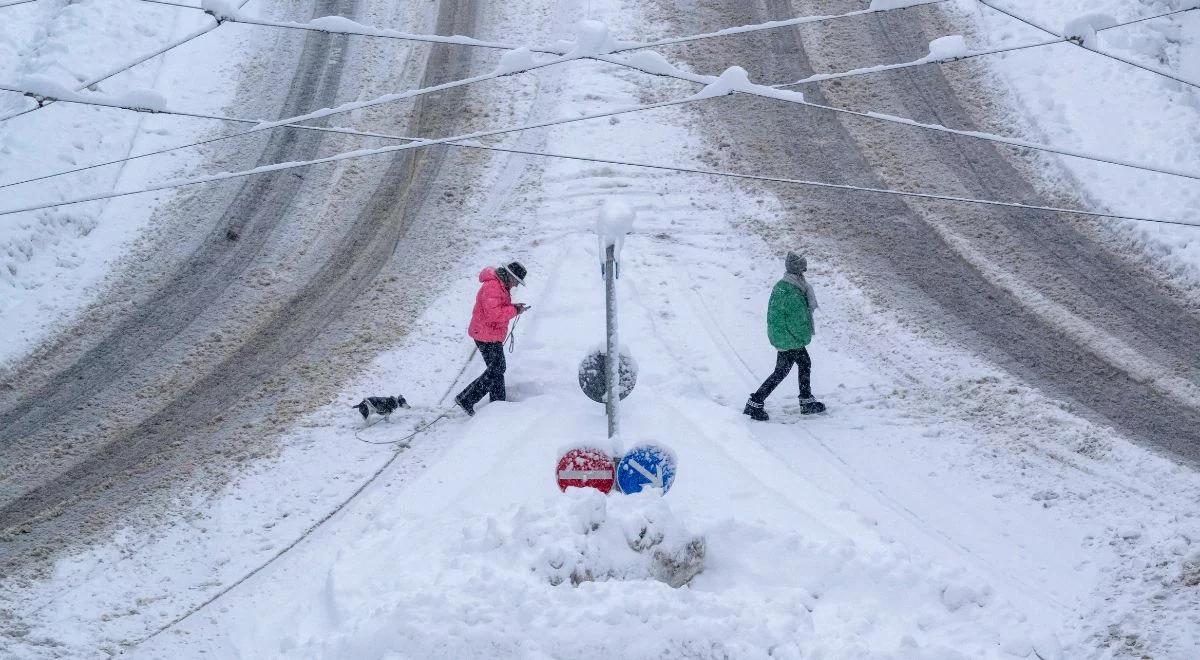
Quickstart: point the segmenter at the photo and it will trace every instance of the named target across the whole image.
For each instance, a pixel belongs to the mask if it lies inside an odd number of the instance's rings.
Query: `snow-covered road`
[[[216,187],[190,199],[135,260],[112,295],[133,303],[111,314],[86,319],[51,347],[13,370],[0,419],[6,438],[0,528],[38,527],[37,533],[13,538],[2,557],[6,565],[20,565],[118,522],[106,512],[125,510],[180,476],[190,478],[199,466],[217,476],[226,464],[271,451],[263,426],[292,411],[311,409],[327,387],[354,366],[362,352],[353,344],[370,319],[390,328],[379,333],[380,340],[403,332],[402,315],[422,305],[421,295],[408,295],[403,305],[364,314],[363,288],[393,257],[397,241],[421,208],[444,152],[431,150],[383,161],[262,177]],[[282,58],[273,65],[293,67],[296,74],[281,90],[275,115],[292,115],[357,97],[367,85],[423,85],[465,76],[473,62],[441,47],[352,43],[348,37],[308,33],[295,60]],[[378,120],[366,112],[361,119],[395,132],[436,133],[453,120],[461,95],[450,92],[437,99],[424,98]],[[345,148],[353,139],[285,128],[271,134],[251,157],[261,164],[300,159]],[[414,13],[424,31],[471,32],[474,9],[464,2],[432,14]],[[341,14],[382,21],[406,18],[400,10],[358,8],[356,3],[326,2],[309,9],[310,15]],[[409,276],[431,288],[439,276],[435,269],[413,267]],[[431,262],[446,250],[414,240],[412,247]],[[89,414],[62,416],[59,411],[78,408],[84,401]],[[409,64],[396,68],[385,65],[397,56],[409,56]]]
[[[1200,350],[1200,321],[1194,303],[1135,266],[1138,256],[1108,252],[1087,226],[1057,215],[865,196],[848,200],[846,194],[781,187],[773,189],[791,203],[793,212],[768,226],[769,233],[787,232],[867,279],[866,285],[905,309],[924,332],[943,333],[1142,442],[1194,462],[1200,460],[1200,412],[1195,385],[1200,379],[1194,357]],[[1008,161],[1011,150],[963,137],[934,134],[735,96],[704,116],[725,121],[720,133],[733,138],[719,158],[733,170],[755,162],[759,173],[996,199],[1034,200],[1038,193]],[[752,80],[795,80],[819,71],[843,70],[871,63],[912,61],[927,52],[929,42],[953,28],[936,8],[917,8],[736,40],[733,51],[712,44],[680,47],[679,56],[703,71],[719,70],[733,62],[752,61]],[[805,88],[810,98],[836,106],[873,110],[959,128],[977,128],[971,109],[989,92],[954,68],[957,89],[940,67],[918,67]],[[728,10],[681,27],[683,32],[711,29],[714,24],[759,23],[794,13],[786,2],[768,12],[733,2]]]
[[[245,206],[234,247],[266,241],[244,264],[264,295],[235,294],[230,314],[250,314],[234,347],[195,357],[172,408],[124,430],[131,465],[154,441],[205,438],[221,451],[257,435],[277,444],[278,455],[247,461],[223,489],[171,490],[172,508],[59,556],[46,580],[7,584],[0,649],[20,657],[95,656],[124,650],[137,657],[722,657],[953,658],[1193,657],[1199,651],[1200,476],[1139,443],[1189,453],[1197,410],[1161,374],[1192,382],[1195,315],[1184,298],[1102,249],[1093,234],[1060,218],[892,201],[570,161],[438,147],[420,161],[293,182],[287,173],[213,193]],[[1035,201],[1028,168],[974,142],[835,118],[740,94],[687,108],[668,108],[518,134],[506,146],[857,183]],[[552,468],[563,445],[604,441],[603,409],[578,393],[575,365],[602,337],[602,291],[592,226],[600,204],[615,198],[638,209],[640,223],[626,245],[620,285],[622,336],[640,365],[639,385],[623,406],[625,442],[662,441],[680,456],[679,480],[665,499],[555,490]],[[862,7],[860,2],[478,1],[410,15],[370,3],[318,6],[380,25],[522,44],[568,39],[580,18],[598,19],[616,34],[650,38]],[[764,83],[920,57],[934,37],[967,29],[962,14],[926,7],[788,30],[768,31],[663,48],[666,57],[702,74],[741,64]],[[577,61],[433,99],[408,118],[377,111],[356,118],[364,127],[430,137],[677,98],[695,86],[593,61]],[[437,415],[480,366],[463,334],[480,268],[513,256],[531,268],[509,373],[511,401],[443,420],[397,453],[385,444]],[[757,425],[738,413],[775,359],[762,327],[767,292],[781,273],[783,252],[805,250],[822,304],[813,351],[815,390],[831,408],[822,418],[799,417],[790,379],[767,404],[774,421]],[[996,90],[960,73],[933,67],[804,89],[811,98],[961,127],[992,128],[984,104]],[[496,58],[439,46],[442,61],[378,52],[339,85],[341,62],[364,54],[325,35],[309,43],[283,116],[315,107],[303,94],[331,94],[324,104],[372,96],[356,86],[406,80],[436,82],[488,70]],[[628,543],[646,524],[672,538],[686,530],[707,538],[706,570],[682,590],[627,573]],[[365,431],[347,406],[363,395],[403,393],[416,408]],[[0,539],[5,549],[38,548],[73,524],[70,507],[64,520]],[[122,504],[164,475],[145,470],[98,505]],[[309,212],[298,236],[253,237],[256,223],[284,228],[291,210]],[[561,582],[572,567],[635,578]],[[281,161],[298,156],[293,136],[267,145]],[[219,415],[226,426],[267,419],[235,436],[205,420]],[[251,404],[227,413],[228,396],[251,391]],[[186,318],[187,296],[160,318]],[[318,142],[307,153],[357,144]],[[347,223],[347,202],[368,209]],[[85,416],[75,428],[107,422]]]

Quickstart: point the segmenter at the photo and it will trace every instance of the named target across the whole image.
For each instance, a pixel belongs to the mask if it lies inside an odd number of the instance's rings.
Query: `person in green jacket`
[[[811,391],[811,360],[806,348],[814,333],[813,312],[818,306],[815,294],[804,276],[807,266],[806,258],[790,251],[785,258],[786,275],[775,285],[770,298],[767,316],[768,338],[778,352],[775,370],[755,393],[751,394],[743,412],[754,420],[767,421],[769,417],[764,408],[765,400],[790,372],[794,364],[798,368],[800,410],[802,414],[813,414],[825,411],[825,405],[814,398]]]

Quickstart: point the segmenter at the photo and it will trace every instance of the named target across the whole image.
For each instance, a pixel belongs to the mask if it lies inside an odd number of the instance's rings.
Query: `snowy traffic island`
[[[674,587],[684,586],[704,568],[705,538],[690,534],[676,518],[663,498],[675,479],[677,460],[673,451],[655,444],[643,444],[624,452],[619,421],[619,403],[633,392],[637,379],[637,367],[629,348],[619,343],[617,282],[622,249],[627,234],[632,232],[636,213],[626,205],[609,200],[601,208],[596,225],[602,276],[605,280],[605,323],[606,345],[591,351],[581,362],[578,373],[581,391],[591,400],[605,405],[608,429],[606,449],[585,445],[564,448],[556,467],[557,483],[569,503],[558,509],[568,528],[561,542],[548,549],[544,559],[551,569],[550,584],[557,585],[568,579],[574,586],[586,581],[614,579],[655,579]],[[633,496],[632,500],[621,497],[605,498],[612,492]],[[610,511],[614,520],[609,524]]]
[[[626,496],[609,496],[594,488],[569,488],[550,509],[537,513],[521,509],[501,526],[489,525],[475,540],[517,564],[523,564],[554,586],[567,583],[576,587],[585,582],[619,580],[655,580],[676,588],[685,586],[702,570],[705,553],[705,539],[689,532],[659,493],[650,490]]]

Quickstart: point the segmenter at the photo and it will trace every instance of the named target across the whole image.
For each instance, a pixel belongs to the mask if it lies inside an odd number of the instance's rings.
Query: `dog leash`
[[[445,419],[452,413],[453,406],[444,410],[436,417],[432,420],[426,423],[418,425],[412,432],[405,436],[396,440],[380,441],[365,440],[360,437],[359,433],[366,430],[379,423],[382,419],[368,425],[360,429],[356,429],[354,433],[355,439],[365,444],[378,445],[387,445],[404,444],[406,447],[408,441],[432,427],[439,422]]]
[[[518,314],[514,319],[507,338],[508,346],[508,351],[511,355],[515,350],[515,346],[516,336],[515,331],[520,318],[522,314]]]
[[[387,421],[387,417],[383,417],[381,416],[373,422],[368,422],[364,427],[355,430],[355,435],[357,439],[359,431],[367,430],[372,427],[378,423],[382,421]],[[374,413],[378,414],[377,410],[368,400],[367,405],[369,410]]]
[[[355,439],[365,444],[380,445],[386,445],[403,444],[432,427],[449,416],[453,410],[454,406],[450,406],[433,419],[427,423],[420,425],[409,434],[399,439],[379,442],[362,439],[359,435],[360,431],[365,431],[381,421],[385,421],[387,417],[382,417],[362,428],[355,430],[354,435]],[[514,318],[506,340],[509,353],[513,353],[515,349],[516,336],[515,331],[521,315]],[[474,357],[477,349],[474,349],[464,367],[463,371]],[[378,412],[368,399],[367,404],[372,412]]]
[[[360,429],[356,429],[354,433],[355,439],[366,444],[383,445],[401,443],[411,439],[428,429],[438,422],[449,416],[456,404],[452,404],[443,411],[438,417],[426,424],[420,426],[406,437],[394,441],[376,442],[362,439],[358,434],[383,420],[377,420]],[[445,392],[439,400],[439,404],[444,402],[473,361],[478,352],[478,346],[473,346],[470,354]]]

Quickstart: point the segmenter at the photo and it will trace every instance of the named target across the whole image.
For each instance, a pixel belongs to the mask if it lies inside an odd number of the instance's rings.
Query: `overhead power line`
[[[513,44],[484,41],[472,38],[408,33],[360,24],[344,17],[331,16],[306,23],[284,22],[239,15],[214,16],[217,20],[251,25],[395,39],[512,50],[520,47]],[[813,15],[730,28],[712,32],[630,44],[609,52],[616,53],[679,44],[714,38],[803,25],[944,3],[950,0],[919,0],[902,6],[879,9],[867,9],[832,15]],[[201,7],[168,0],[140,0],[151,3],[209,12]],[[546,48],[529,48],[534,52],[554,54],[563,54],[562,50]]]
[[[119,66],[114,69],[89,79],[74,88],[74,91],[79,92],[109,79],[121,73],[192,41],[197,38],[219,27],[221,23],[214,18],[212,24],[196,30],[158,49]],[[40,103],[34,107],[0,117],[1,122],[34,112],[48,106],[55,101],[51,101],[44,103]],[[250,0],[240,0],[238,7],[244,6]]]
[[[26,89],[5,83],[0,83],[0,91],[5,91],[22,95],[32,99],[41,106],[57,103],[73,104],[114,109],[150,114],[160,114],[183,117],[247,123],[261,123],[261,121],[229,116],[182,110],[172,110],[141,106],[122,102],[119,97],[108,97],[101,95],[56,96],[52,93]]]
[[[900,10],[929,5],[941,4],[949,0],[924,0],[890,8],[860,10],[833,15],[814,15],[724,29],[712,32],[680,37],[668,38],[631,45],[610,51],[614,54],[634,50],[686,43],[708,39],[797,26]]]
[[[315,31],[334,34],[342,34],[511,50],[521,47],[513,44],[487,41],[467,37],[409,33],[357,23],[345,17],[329,16],[306,23],[278,21],[240,15],[213,16],[219,21],[280,28]],[[702,40],[798,26],[854,17],[942,4],[950,0],[923,0],[895,7],[859,10],[834,15],[812,15],[729,28],[712,32],[634,43],[609,51],[613,54],[655,47],[687,43]],[[1137,23],[1170,16],[1194,10],[1200,7],[1187,7],[1150,16],[1138,18],[1103,28],[1098,31],[1114,29]],[[202,7],[169,0],[140,0],[145,2],[212,13]],[[1069,41],[1066,37],[1057,36],[1057,40],[1011,47],[1015,50]],[[534,52],[562,55],[562,51],[546,48],[529,48]],[[1005,51],[997,50],[979,55]],[[972,54],[960,59],[977,55]],[[937,61],[955,61],[950,59]]]
[[[892,189],[877,188],[799,179],[742,173],[711,169],[659,164],[625,160],[526,150],[514,148],[456,143],[448,143],[452,146],[506,152],[536,156],[669,171],[701,175],[727,177],[764,182],[779,183],[857,192],[945,201],[978,205],[994,206],[1022,210],[1073,214],[1099,218],[1118,219],[1192,227],[1200,227],[1200,223],[1193,223],[1180,220],[1166,219],[1052,206],[1038,205]]]
[[[139,0],[142,2],[161,5],[194,10],[211,13],[202,6],[184,3],[185,2],[177,2],[170,0]]]
[[[240,131],[235,133],[218,136],[203,140],[136,154],[117,159],[100,162],[29,178],[0,184],[0,189],[26,184],[127,162],[231,139],[253,134],[249,131]],[[287,124],[279,128],[289,128],[367,137],[385,137],[385,136],[343,128],[309,126],[294,124]],[[229,117],[228,121],[248,121],[252,123],[259,123],[252,120],[237,120]]]
[[[218,16],[206,11],[217,22],[157,51],[143,56],[112,71],[85,83],[74,91],[80,91],[191,40],[214,29],[223,22],[233,21],[251,24],[312,30],[330,33],[365,35],[505,49],[515,49],[514,45],[495,42],[486,42],[470,38],[411,34],[352,23],[354,27],[338,29],[336,25],[315,26],[311,24],[287,23],[237,17]],[[617,53],[638,49],[686,42],[844,18],[942,3],[948,0],[929,0],[887,9],[867,9],[835,15],[809,16],[725,29],[719,31],[637,44],[611,51]],[[1005,47],[950,57],[919,60],[912,62],[866,68],[835,74],[818,74],[803,80],[775,86],[783,88],[809,83],[938,63],[946,63],[976,57],[1065,42],[1069,40],[1039,26],[1033,26],[1056,36],[1053,40]],[[138,111],[234,121],[244,120],[208,114],[166,111],[132,107],[96,101],[95,105],[104,105]],[[38,106],[3,117],[1,121],[28,113],[64,99],[51,98],[11,86],[0,88],[21,93],[38,101]],[[145,2],[206,12],[202,7],[167,0],[141,0]],[[1189,11],[1197,7],[1193,7],[1142,18],[1105,28],[1112,29],[1133,23]],[[534,49],[534,52],[559,54],[549,49]],[[239,7],[243,6],[250,0],[241,0]]]
[[[202,7],[165,0],[140,0],[144,2],[206,12],[220,22],[225,22],[275,28],[311,31],[333,34],[357,35],[411,41],[507,50],[515,50],[520,46],[504,43],[479,40],[467,37],[408,33],[394,30],[363,25],[342,16],[327,16],[305,23],[272,20],[241,15],[216,14]]]
[[[31,178],[23,180],[0,184],[0,189],[138,159],[159,154],[244,136],[280,127],[346,134],[362,134],[348,129],[306,126],[297,122],[337,115],[394,101],[443,91],[501,77],[522,73],[558,64],[574,61],[582,58],[565,57],[534,64],[526,68],[503,72],[494,72],[424,88],[419,88],[386,95],[369,101],[349,103],[330,109],[324,109],[297,116],[271,121],[179,111],[149,109],[102,100],[63,99],[62,102],[120,109],[136,112],[182,116],[233,122],[255,124],[251,129],[168,148]],[[45,99],[32,91],[0,85],[0,89]]]
[[[684,72],[669,66],[646,67],[628,59],[605,55],[564,57],[505,73],[495,72],[432,87],[383,96],[371,101],[355,103],[271,122],[210,114],[140,108],[105,100],[61,99],[66,102],[91,104],[134,111],[177,115],[216,120],[257,124],[249,130],[179,146],[15,182],[0,184],[3,188],[176,150],[242,136],[282,126],[307,130],[328,130],[296,124],[301,121],[332,115],[494,78],[524,72],[575,59],[593,59],[634,69],[654,75],[670,77],[698,84],[707,84],[713,81],[712,77]],[[1089,152],[975,131],[960,130],[887,114],[857,111],[796,99],[756,93],[766,97],[866,119],[900,124],[924,130],[944,133],[1003,144],[1151,172],[1200,180],[1200,173],[1169,167],[1137,162]],[[882,71],[956,60],[1066,41],[1061,38],[1053,41],[1006,47],[949,58],[918,61],[831,74],[818,74],[802,81],[775,87],[783,88],[800,84],[875,73]],[[9,86],[0,88],[41,99],[45,98],[33,92]],[[751,90],[740,90],[742,93],[757,94]]]
[[[349,134],[412,141],[402,145],[348,152],[310,161],[281,163],[239,172],[226,173],[169,181],[141,189],[98,194],[59,202],[32,205],[0,211],[0,215],[4,215],[175,188],[372,156],[437,145],[489,150],[687,173],[860,192],[1037,211],[1078,214],[1092,217],[1122,219],[1194,227],[1199,225],[1184,221],[1050,206],[870,187],[688,167],[526,150],[470,143],[479,138],[518,132],[643,111],[687,104],[718,97],[697,95],[680,99],[623,108],[576,117],[559,119],[438,139],[424,139],[342,130]]]
[[[1088,51],[1167,78],[1200,90],[1200,83],[1181,77],[1170,71],[1135,61],[1108,51],[1078,43],[1079,46]],[[1060,33],[1014,13],[1010,11],[997,6],[986,0],[976,0],[980,4],[1029,26],[1057,37],[1064,37]],[[1067,39],[1073,43],[1077,43],[1074,39]]]
[[[1097,30],[1098,32],[1120,28],[1148,21],[1172,16],[1192,11],[1200,10],[1200,2],[1194,6],[1187,7],[1164,13],[1125,21]]]
[[[679,105],[700,100],[696,97],[685,98],[583,115],[578,117],[550,120],[517,126],[494,129],[444,138],[425,140],[375,149],[358,150],[309,161],[279,163],[242,171],[171,180],[140,189],[94,194],[56,202],[34,204],[0,210],[0,216],[24,212],[163,190],[281,171],[370,156],[383,155],[406,150],[529,130],[549,127],[592,119],[601,118]]]
[[[875,112],[861,112],[838,107],[804,101],[794,101],[786,99],[776,99],[786,102],[795,103],[818,109],[875,121],[898,124],[923,130],[948,134],[1038,151],[1077,158],[1085,160],[1196,180],[1200,180],[1200,173],[1182,169],[1127,160],[1086,151],[1034,142],[977,131],[954,129],[938,124],[925,123],[903,117]]]
[[[1066,38],[1061,37],[1053,39],[1028,43],[1004,46],[980,51],[971,51],[963,54],[934,58],[927,56],[917,60],[906,62],[873,66],[835,73],[818,73],[803,79],[790,83],[772,85],[772,87],[783,89],[805,84],[817,83],[851,77],[855,77],[887,72],[903,69],[929,65],[951,63],[974,58],[1058,44],[1068,42]]]
[[[319,130],[346,134],[379,137],[383,136],[345,129],[334,129],[299,125],[294,122],[326,116],[465,84],[496,77],[521,72],[583,57],[579,56],[548,61],[525,69],[502,74],[494,73],[453,82],[443,85],[386,96],[364,103],[356,103],[271,122],[260,122],[250,130],[170,148],[1,185],[0,188],[12,186],[180,149],[232,138],[283,126],[306,130]],[[737,93],[749,93],[867,119],[896,123],[926,130],[949,133],[961,136],[1064,155],[1164,174],[1200,179],[1200,174],[1171,168],[1155,166],[1117,159],[1111,157],[973,131],[965,131],[934,124],[927,124],[901,117],[870,112],[861,112],[813,103],[797,98],[787,98],[755,92],[751,89],[742,89]],[[658,75],[663,75],[700,84],[712,82],[713,78],[660,67],[650,70],[626,60],[606,55],[588,57]],[[835,74],[821,74],[824,80],[852,75],[864,75],[882,70],[886,67],[913,66],[932,63],[932,60],[900,64]],[[257,120],[194,113],[159,111],[171,114],[250,123]],[[110,102],[96,104],[150,113],[147,109],[124,106]],[[1034,46],[1027,45],[969,54],[975,56]],[[698,36],[707,38],[719,33]],[[817,82],[816,76],[806,81]],[[749,26],[766,29],[762,26]]]
[[[867,67],[836,73],[819,73],[791,83],[773,85],[774,87],[784,89],[798,85],[816,83],[843,78],[873,74],[920,66],[951,63],[979,57],[1072,42],[1069,38],[1057,35],[1051,39],[1028,43],[1002,46],[990,49],[937,58],[933,58],[928,56],[908,62]],[[1098,29],[1098,32],[1116,29],[1136,23],[1166,17],[1200,8],[1200,6],[1185,9],[1170,11],[1140,18]]]
[[[650,163],[627,160],[532,150],[459,141],[452,141],[444,144],[454,147],[510,153],[557,159],[563,159],[694,174],[837,189],[878,194],[883,194],[1030,210],[1075,214],[1092,217],[1127,220],[1192,227],[1200,227],[1200,223],[1105,212],[992,200],[888,189],[866,187],[781,177],[773,177],[720,170]],[[423,141],[419,138],[378,133],[351,131],[347,134],[376,138],[411,141]]]
[[[414,34],[359,24],[343,17],[335,16],[325,17],[326,21],[303,23],[276,21],[240,15],[232,16],[214,16],[217,20],[261,26],[419,41],[512,50],[520,47],[515,45],[460,37]],[[629,44],[611,52],[616,53],[714,38],[830,21],[840,19],[943,3],[950,0],[920,0],[901,6],[882,9],[867,9],[832,15],[813,15],[730,28],[714,32]],[[201,7],[168,0],[141,0],[145,2],[196,10],[208,11]],[[563,52],[545,48],[530,48],[534,52],[559,54]]]
[[[37,1],[38,0],[10,0],[8,1],[0,1],[0,8],[2,8],[25,4]]]
[[[1143,163],[1075,149],[1039,143],[977,131],[954,129],[938,124],[923,123],[907,118],[883,113],[858,111],[812,102],[797,96],[766,93],[776,88],[761,86],[752,86],[747,88],[734,90],[734,93],[742,93],[875,121],[893,123],[928,131],[937,132],[1024,148],[1151,172],[1200,180],[1200,173],[1171,167]],[[714,81],[713,77],[664,68],[645,68],[625,59],[599,55],[597,59],[655,75],[664,76],[699,84],[708,84]]]

